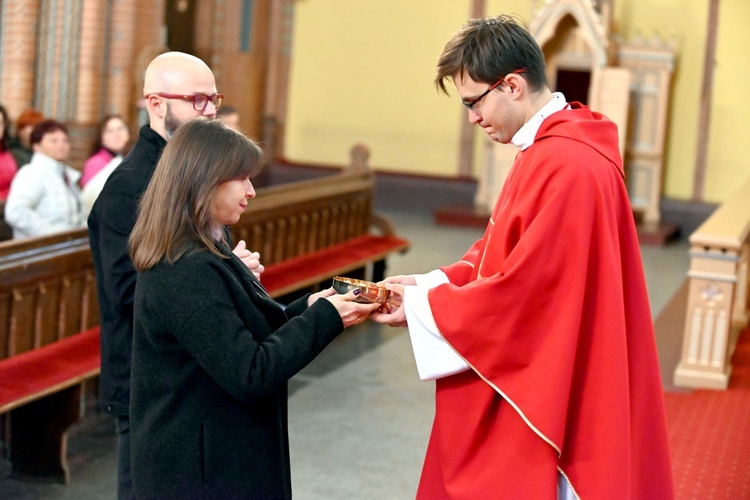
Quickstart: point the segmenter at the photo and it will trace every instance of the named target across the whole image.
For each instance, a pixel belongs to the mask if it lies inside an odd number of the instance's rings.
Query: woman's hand
[[[345,328],[357,324],[361,323],[369,317],[371,313],[381,306],[377,303],[365,304],[354,302],[359,294],[359,290],[354,290],[342,295],[336,294],[331,287],[333,294],[323,297],[332,303],[339,313]]]
[[[316,293],[314,293],[309,296],[307,301],[308,307],[318,300],[324,298],[332,296],[336,294],[335,290],[331,287],[328,288]]]
[[[244,240],[242,239],[232,251],[248,268],[260,282],[260,277],[264,270],[264,266],[260,262],[260,254],[257,252],[253,252],[246,248],[246,244]]]

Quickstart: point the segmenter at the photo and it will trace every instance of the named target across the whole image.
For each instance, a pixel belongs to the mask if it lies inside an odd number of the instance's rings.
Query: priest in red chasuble
[[[479,125],[496,142],[514,144],[520,149],[483,235],[458,262],[423,275],[389,277],[386,286],[403,299],[400,307],[376,312],[370,317],[380,323],[408,326],[420,377],[436,381],[436,412],[417,495],[421,499],[670,499],[673,495],[664,408],[652,320],[635,226],[625,183],[616,125],[605,117],[548,89],[543,54],[532,36],[511,17],[470,20],[446,46],[437,66],[436,86],[446,92],[446,80],[451,79],[472,123]]]

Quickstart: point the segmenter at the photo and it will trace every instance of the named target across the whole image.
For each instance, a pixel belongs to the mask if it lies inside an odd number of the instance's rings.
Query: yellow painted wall
[[[689,199],[693,196],[698,127],[707,125],[699,122],[699,115],[708,14],[708,0],[639,0],[616,3],[616,17],[619,31],[629,38],[639,33],[648,38],[658,33],[664,37],[675,37],[677,42],[677,64],[673,79],[673,96],[671,104],[667,153],[663,194],[670,198]],[[750,115],[750,100],[743,98],[750,76],[750,67],[744,62],[750,42],[750,34],[746,27],[750,19],[750,3],[746,0],[722,0],[719,19],[717,47],[704,199],[713,202],[720,202],[730,196],[737,185],[750,176],[750,139],[750,126],[738,118]]]
[[[469,15],[472,0],[380,0],[376,2],[344,0],[295,1],[295,21],[285,156],[292,161],[343,165],[348,162],[348,149],[356,142],[365,142],[372,150],[371,164],[378,169],[441,176],[455,176],[460,128],[467,115],[455,97],[438,94],[433,87],[435,64],[444,45]],[[663,193],[669,198],[688,199],[692,197],[700,96],[708,10],[708,0],[615,0],[615,29],[627,39],[636,36],[674,38],[678,51],[674,76]],[[750,45],[750,31],[745,28],[750,19],[749,0],[722,0],[721,5],[705,200],[719,203],[728,197],[736,186],[750,175],[750,126],[745,124],[750,113],[750,102],[743,94],[750,81],[750,65],[744,64],[744,53]],[[514,12],[530,22],[532,2],[528,0],[487,0],[487,13]]]
[[[719,23],[721,36],[718,41],[716,64],[709,150],[709,169],[706,181],[706,199],[713,201],[723,201],[750,175],[750,127],[748,120],[750,116],[750,101],[748,90],[750,86],[750,66],[747,62],[747,55],[750,48],[750,31],[748,27],[750,20],[750,0],[722,0]]]
[[[292,161],[334,164],[347,164],[349,147],[361,141],[371,148],[371,164],[379,169],[452,176],[458,153],[458,120],[460,104],[438,94],[433,85],[436,61],[445,43],[466,18],[469,11],[469,1],[399,0],[358,1],[346,0],[295,1],[294,36],[286,135],[285,156]]]

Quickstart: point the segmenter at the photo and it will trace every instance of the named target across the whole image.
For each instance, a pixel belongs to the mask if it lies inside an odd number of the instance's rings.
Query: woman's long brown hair
[[[216,247],[213,232],[218,227],[212,218],[211,207],[212,198],[220,184],[227,181],[247,178],[258,173],[262,165],[262,151],[257,144],[240,133],[227,128],[217,120],[196,119],[181,126],[166,146],[139,206],[139,216],[129,239],[131,258],[137,271],[141,272],[154,266],[163,259],[173,263],[189,250],[204,248],[218,255],[222,255]]]

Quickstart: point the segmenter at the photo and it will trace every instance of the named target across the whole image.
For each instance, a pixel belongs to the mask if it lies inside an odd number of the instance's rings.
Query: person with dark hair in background
[[[484,234],[458,262],[423,275],[389,277],[385,283],[402,305],[372,314],[374,321],[409,328],[420,377],[436,381],[435,416],[417,496],[421,499],[474,498],[567,499],[667,499],[674,498],[663,397],[652,319],[635,225],[624,178],[616,125],[602,115],[549,90],[543,53],[534,38],[511,16],[470,20],[447,44],[437,64],[436,86],[447,93],[444,82],[451,79],[472,123],[480,126],[494,142],[517,145],[519,150]]]
[[[91,154],[85,163],[80,183],[82,188],[108,164],[113,159],[118,156],[122,159],[122,154],[130,139],[130,134],[127,123],[120,115],[108,115],[98,124],[96,139]]]
[[[5,202],[9,193],[11,183],[18,169],[15,159],[9,151],[9,147],[11,142],[10,129],[10,120],[6,109],[0,104],[0,241],[12,239],[13,235],[12,229],[5,220],[4,212],[5,210]]]
[[[130,133],[127,125],[123,118],[118,115],[108,115],[100,122],[97,132],[97,140],[94,145],[92,154],[85,163],[80,183],[82,189],[81,193],[82,211],[85,218],[89,215],[92,207],[112,171],[118,166],[127,152],[130,139]]]
[[[240,115],[239,110],[232,106],[224,105],[219,110],[217,113],[217,118],[228,127],[234,130],[240,130]]]
[[[11,141],[10,130],[10,123],[8,113],[4,106],[0,105],[0,202],[4,202],[7,198],[10,188],[11,182],[15,175],[18,169],[18,165],[9,150]]]
[[[357,291],[338,296],[332,288],[299,299],[283,309],[270,298],[256,278],[229,248],[225,226],[236,223],[255,194],[250,178],[261,169],[261,150],[254,142],[217,121],[198,119],[181,126],[167,145],[140,204],[140,212],[130,238],[132,261],[139,274],[135,293],[130,422],[133,481],[136,498],[242,498],[275,499],[292,498],[287,423],[287,382],[347,327],[359,323],[379,305],[356,303]]]
[[[136,221],[138,203],[148,184],[164,147],[180,126],[198,117],[214,118],[223,98],[217,91],[214,75],[208,66],[199,58],[180,52],[168,52],[155,57],[146,68],[143,90],[150,123],[141,127],[137,142],[128,155],[111,174],[94,204],[88,219],[90,245],[96,273],[101,329],[101,344],[100,407],[115,417],[118,440],[118,499],[133,499],[130,469],[130,454],[129,419],[133,302],[137,273],[128,253],[128,238]],[[246,248],[244,241],[240,241],[233,251],[243,260],[251,271],[259,276],[264,269],[259,260],[260,256]]]
[[[9,148],[16,161],[17,166],[20,168],[29,163],[34,152],[31,143],[30,135],[35,125],[41,121],[45,120],[45,116],[39,111],[34,109],[28,109],[23,111],[16,120],[15,125],[15,136]]]
[[[5,220],[13,228],[13,239],[40,236],[82,227],[83,221],[80,208],[79,171],[65,164],[70,148],[67,128],[61,123],[54,120],[46,120],[36,124],[31,133],[30,139],[34,153],[30,162],[17,172],[12,182],[5,208]]]

